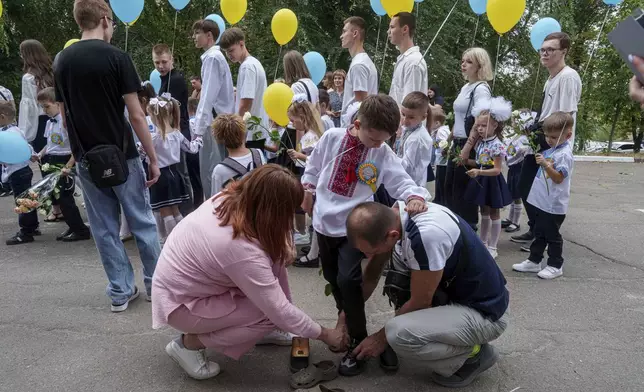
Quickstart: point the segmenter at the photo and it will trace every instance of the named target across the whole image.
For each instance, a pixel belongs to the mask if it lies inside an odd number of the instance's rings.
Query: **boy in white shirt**
[[[10,184],[13,193],[16,198],[21,194],[31,187],[31,182],[34,174],[29,166],[29,158],[26,161],[14,164],[10,164],[2,163],[2,181]],[[18,220],[20,231],[6,241],[6,245],[18,245],[33,242],[36,235],[40,235],[38,228],[39,224],[36,210],[26,213],[19,213]],[[15,124],[16,118],[16,109],[12,102],[8,101],[0,101],[0,132],[11,132],[20,135],[26,141],[24,134]]]
[[[328,130],[335,127],[334,123],[330,116],[327,114],[330,109],[330,96],[326,90],[319,90],[319,103],[321,116],[321,120],[324,127],[324,131]]]
[[[445,182],[447,163],[447,150],[445,149],[449,142],[448,141],[450,133],[449,127],[445,125],[446,117],[442,108],[432,108],[431,135],[433,140],[432,159],[432,163],[436,168],[435,193],[433,202],[442,205],[446,205],[446,201],[443,199],[444,195],[443,187]]]
[[[432,138],[423,123],[427,119],[427,115],[429,110],[429,98],[422,92],[417,91],[409,93],[403,100],[401,109],[402,121],[402,133],[400,138],[396,145],[396,153],[398,157],[402,159],[402,166],[412,179],[419,186],[425,186],[427,182],[427,175],[431,162],[431,154],[433,142]],[[431,122],[431,117],[428,122]]]
[[[536,207],[535,226],[535,238],[530,247],[530,257],[522,263],[512,265],[514,270],[520,272],[537,272],[539,277],[543,279],[553,279],[563,275],[562,267],[564,260],[562,256],[563,246],[563,240],[559,230],[566,216],[570,195],[571,179],[574,159],[570,143],[574,122],[573,116],[564,112],[555,112],[543,122],[543,130],[546,141],[551,148],[535,155],[537,163],[540,167],[529,194],[528,201],[532,206]],[[541,269],[541,263],[546,246],[548,250],[548,262],[545,268]]]
[[[232,181],[240,179],[253,170],[267,163],[263,153],[257,149],[249,149],[245,147],[246,135],[246,126],[242,118],[237,115],[219,115],[213,124],[213,134],[218,143],[225,145],[228,155],[224,160],[215,167],[212,173],[212,196],[218,193]]]
[[[354,102],[361,102],[369,95],[374,94],[378,94],[378,75],[376,67],[364,49],[364,45],[366,30],[366,23],[364,19],[354,16],[345,20],[341,40],[342,47],[349,50],[352,60],[345,82],[342,110],[342,127],[349,126],[348,116],[345,116],[348,109]]]
[[[191,136],[191,140],[194,140],[195,136],[196,120],[195,118],[197,109],[199,104],[199,99],[191,97],[188,100],[188,105],[189,123]]]
[[[395,134],[400,124],[400,112],[397,104],[391,97],[383,95],[372,95],[362,102],[357,119],[349,129],[335,128],[325,132],[307,161],[302,183],[306,191],[302,208],[312,216],[314,228],[317,234],[324,277],[330,283],[339,313],[338,328],[344,328],[346,324],[352,343],[339,368],[340,375],[355,376],[365,370],[364,361],[355,359],[351,352],[367,335],[361,266],[364,255],[349,244],[346,235],[346,220],[352,209],[361,203],[372,199],[379,186],[383,185],[394,198],[408,201],[407,210],[412,214],[426,210],[425,202],[430,196],[425,187],[417,186],[403,168],[400,160],[385,142]],[[390,349],[387,357],[381,357],[381,365],[390,368],[397,368],[397,360],[393,363],[382,359],[396,356]],[[313,205],[313,193],[317,199]]]

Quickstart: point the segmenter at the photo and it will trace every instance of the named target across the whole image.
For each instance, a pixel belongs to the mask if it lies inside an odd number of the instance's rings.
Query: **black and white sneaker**
[[[527,232],[521,235],[511,237],[511,241],[517,243],[523,244],[527,243],[531,243],[534,239],[534,234],[530,231]]]
[[[6,245],[10,246],[24,244],[34,242],[34,237],[31,235],[27,235],[21,232],[18,232],[17,234],[10,238],[6,241]]]
[[[120,304],[114,303],[112,303],[111,307],[111,311],[115,313],[122,312],[128,309],[129,303],[139,297],[140,293],[138,287],[135,286],[135,291],[125,302]]]
[[[359,375],[365,371],[366,365],[366,360],[357,360],[353,355],[353,350],[358,346],[359,342],[354,339],[351,344],[348,351],[343,358],[340,364],[338,371],[340,375],[347,377],[351,377]]]

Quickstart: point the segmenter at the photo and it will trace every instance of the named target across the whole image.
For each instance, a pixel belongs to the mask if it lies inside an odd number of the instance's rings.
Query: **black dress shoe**
[[[71,242],[82,241],[91,239],[91,234],[89,233],[80,234],[73,232],[72,233],[62,238],[63,243],[64,242]]]
[[[380,366],[383,370],[391,372],[396,372],[399,368],[399,361],[397,355],[393,349],[388,345],[386,350],[380,355]]]
[[[71,229],[67,229],[66,231],[56,237],[57,242],[58,241],[62,241],[64,237],[66,237],[73,233],[72,232]]]
[[[504,229],[511,225],[513,223],[509,220],[506,219],[502,221],[501,224],[502,229]]]
[[[319,268],[320,263],[319,262],[319,258],[311,259],[309,259],[307,255],[305,255],[298,259],[293,263],[294,266],[300,268]]]

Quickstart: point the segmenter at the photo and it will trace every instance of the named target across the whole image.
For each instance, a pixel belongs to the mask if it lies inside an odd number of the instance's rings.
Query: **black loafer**
[[[320,263],[319,262],[319,258],[311,259],[309,259],[307,255],[306,255],[299,258],[292,264],[296,267],[301,268],[319,268]],[[305,258],[305,261],[301,260]]]
[[[380,355],[379,359],[380,367],[384,370],[388,372],[396,372],[399,368],[399,360],[394,350],[388,345],[386,350]]]
[[[56,237],[57,242],[58,241],[62,241],[63,239],[71,234],[73,234],[72,233],[71,229],[67,229],[66,231]]]
[[[82,234],[72,232],[72,233],[64,237],[63,237],[61,241],[66,242],[74,242],[87,240],[91,239],[91,235],[90,233],[86,233]]]

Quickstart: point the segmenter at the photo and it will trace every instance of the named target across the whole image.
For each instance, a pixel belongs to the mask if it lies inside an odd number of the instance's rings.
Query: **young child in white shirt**
[[[266,160],[261,150],[257,149],[250,149],[245,146],[247,132],[246,125],[242,118],[237,115],[220,115],[214,121],[212,127],[215,140],[219,143],[224,145],[229,156],[215,167],[212,174],[212,186],[213,196],[217,194],[231,182],[240,179],[256,168],[266,164]]]
[[[448,154],[446,147],[449,143],[450,129],[445,123],[446,116],[442,108],[431,108],[432,116],[431,135],[433,140],[432,157],[432,163],[435,167],[435,185],[434,198],[433,202],[442,205],[447,205],[444,199],[444,190],[443,188],[445,183]]]
[[[426,186],[428,175],[428,167],[431,171],[431,154],[433,142],[429,133],[422,123],[427,119],[429,104],[429,99],[426,94],[419,92],[411,92],[403,100],[401,109],[402,123],[402,131],[400,139],[396,144],[396,153],[398,157],[402,159],[402,166],[412,179],[419,186]],[[428,124],[432,121],[430,117]]]
[[[302,182],[306,191],[302,209],[312,214],[314,228],[317,236],[324,277],[330,284],[340,315],[337,328],[347,327],[351,340],[350,348],[340,367],[341,374],[352,374],[363,371],[365,362],[354,357],[351,352],[367,335],[362,282],[361,261],[365,256],[347,241],[346,220],[352,209],[362,202],[371,200],[381,184],[393,198],[407,201],[407,211],[413,214],[427,210],[425,202],[430,196],[424,186],[417,186],[402,166],[401,161],[386,143],[398,130],[400,123],[400,111],[398,105],[391,97],[382,94],[369,96],[362,102],[356,120],[350,128],[334,128],[324,134],[308,159]],[[315,205],[312,199],[315,193]]]
[[[191,135],[191,138],[194,139],[195,137],[195,132],[196,122],[195,118],[197,109],[199,104],[199,100],[196,98],[192,98],[192,97],[188,99],[188,105],[189,123]]]
[[[74,180],[70,178],[72,169],[76,163],[72,153],[68,133],[63,124],[63,119],[55,98],[55,91],[53,87],[49,87],[40,91],[37,96],[38,103],[50,120],[47,122],[44,135],[47,141],[46,145],[37,155],[41,163],[58,166],[63,165],[62,173],[63,175],[58,184],[61,193],[52,195],[52,202],[58,206],[64,221],[68,224],[68,229],[57,237],[57,241],[72,242],[91,239],[90,230],[84,223],[74,198],[75,186]],[[43,169],[43,174],[48,174]]]
[[[150,99],[147,110],[157,131],[151,135],[157,158],[158,164],[161,174],[158,181],[150,189],[150,203],[153,211],[159,211],[163,222],[162,242],[169,236],[174,228],[183,218],[178,208],[180,204],[189,199],[189,192],[176,167],[180,160],[181,150],[196,155],[203,144],[202,138],[197,138],[190,143],[179,130],[180,120],[180,103],[165,93],[162,97]]]
[[[30,159],[21,162],[12,164],[1,162],[2,166],[2,182],[9,183],[15,198],[30,188],[33,176],[33,172],[29,166]],[[6,245],[16,245],[34,242],[34,236],[40,235],[38,218],[36,210],[26,213],[20,213],[17,206],[14,211],[18,213],[18,221],[20,229],[17,233],[6,241]],[[27,143],[24,133],[15,125],[16,119],[16,111],[15,107],[11,101],[4,101],[0,100],[0,132],[9,132],[14,133],[25,139],[25,143]]]
[[[324,127],[324,131],[328,130],[335,127],[334,122],[331,118],[327,113],[330,109],[330,96],[326,90],[319,90],[319,103],[321,116],[321,120]]]
[[[566,216],[569,202],[574,159],[570,142],[573,133],[574,119],[569,113],[556,112],[546,118],[543,124],[543,130],[546,141],[551,148],[535,155],[539,168],[528,197],[528,202],[537,208],[535,222],[535,238],[530,247],[530,257],[521,263],[512,265],[513,270],[520,272],[537,272],[538,277],[545,279],[553,279],[563,275],[563,239],[560,233],[561,226]],[[541,264],[546,246],[548,250],[548,256],[547,266],[542,269]]]

